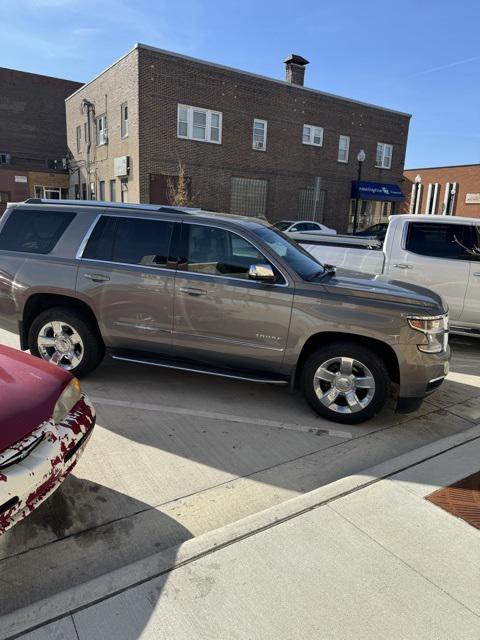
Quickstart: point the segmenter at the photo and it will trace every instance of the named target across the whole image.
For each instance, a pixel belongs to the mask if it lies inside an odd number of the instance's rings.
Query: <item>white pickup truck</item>
[[[455,333],[480,336],[480,220],[472,218],[429,215],[399,215],[391,217],[384,241],[352,236],[314,236],[304,233],[290,235],[321,262],[334,265],[338,268],[386,276],[393,279],[418,284],[429,288],[442,295],[450,307],[450,329]]]

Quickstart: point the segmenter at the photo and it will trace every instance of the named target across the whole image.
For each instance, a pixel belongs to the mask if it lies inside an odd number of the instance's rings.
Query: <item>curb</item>
[[[153,579],[174,569],[319,507],[369,486],[447,451],[465,444],[480,437],[480,424],[467,430],[424,446],[365,470],[358,474],[346,477],[253,515],[187,541],[175,548],[177,552],[172,560],[172,549],[163,551],[67,590],[6,615],[0,618],[0,640],[8,640],[47,624]]]

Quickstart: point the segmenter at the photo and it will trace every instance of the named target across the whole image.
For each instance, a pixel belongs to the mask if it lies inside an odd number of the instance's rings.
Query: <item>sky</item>
[[[480,41],[478,35],[480,4],[479,0],[396,0],[305,0],[301,2],[278,0],[209,0],[0,0],[0,66],[80,81],[88,81],[139,42],[284,80],[284,59],[293,52],[309,59],[305,84],[310,87],[412,114],[406,162],[407,168],[480,162]]]

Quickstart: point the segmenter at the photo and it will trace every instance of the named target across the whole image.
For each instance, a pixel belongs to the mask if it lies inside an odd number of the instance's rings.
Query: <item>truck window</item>
[[[472,244],[470,231],[471,227],[468,225],[428,222],[413,222],[408,225],[406,244],[405,248],[413,253],[428,256],[450,259],[461,259],[465,260],[470,259],[471,245]]]
[[[41,254],[47,254],[51,252],[75,216],[75,212],[35,210],[28,210],[16,208],[9,216],[0,234],[0,250]]]

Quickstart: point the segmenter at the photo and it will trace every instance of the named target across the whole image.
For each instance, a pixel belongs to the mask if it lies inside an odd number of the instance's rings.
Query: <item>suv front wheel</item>
[[[67,370],[77,377],[85,376],[99,365],[104,356],[105,348],[97,330],[92,324],[87,315],[80,310],[72,310],[61,307],[57,307],[42,312],[33,321],[30,328],[28,338],[29,349],[32,354]]]
[[[303,368],[302,385],[306,400],[318,414],[330,420],[346,424],[354,424],[362,422],[372,417],[382,409],[388,397],[390,389],[390,378],[386,366],[380,357],[371,350],[353,342],[342,341],[320,347],[309,356]]]

